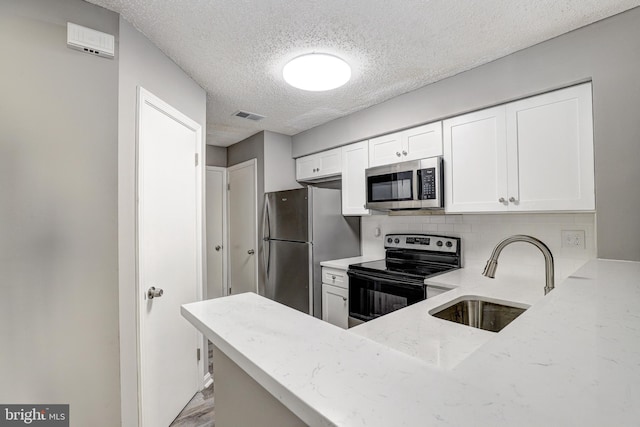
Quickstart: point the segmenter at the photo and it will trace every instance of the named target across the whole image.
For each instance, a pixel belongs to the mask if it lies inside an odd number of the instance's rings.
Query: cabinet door
[[[385,135],[375,138],[369,140],[369,167],[377,166],[395,163],[402,161],[402,151],[401,132]]]
[[[445,212],[472,212],[503,211],[507,210],[507,176],[505,106],[499,106],[456,117],[443,122],[444,134]]]
[[[296,180],[302,181],[313,178],[316,173],[317,163],[317,159],[315,155],[310,155],[296,159]]]
[[[325,321],[344,329],[348,329],[348,290],[331,285],[322,283],[322,319]]]
[[[401,135],[402,143],[402,161],[414,160],[443,155],[442,138],[442,122],[436,122],[403,131]]]
[[[509,209],[528,211],[551,210],[595,210],[593,136],[591,92],[591,84],[584,84],[510,103],[506,105],[509,177],[508,182]]]
[[[316,154],[317,160],[317,170],[315,174],[316,177],[320,177],[340,174],[342,170],[342,163],[341,148],[337,148],[335,149],[329,150]]]
[[[343,167],[342,176],[342,215],[369,215],[369,210],[364,208],[366,201],[366,184],[365,171],[368,166],[369,157],[368,152],[369,146],[367,140],[342,147],[342,163]]]

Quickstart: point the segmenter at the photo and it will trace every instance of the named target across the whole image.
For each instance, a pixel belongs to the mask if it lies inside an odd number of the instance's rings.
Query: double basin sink
[[[431,315],[438,318],[468,326],[494,332],[498,332],[505,327],[524,312],[528,307],[517,306],[501,301],[492,300],[473,296],[463,296],[430,311]]]

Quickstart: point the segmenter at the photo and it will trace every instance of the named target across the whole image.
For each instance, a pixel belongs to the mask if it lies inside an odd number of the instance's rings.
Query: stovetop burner
[[[418,234],[389,234],[385,238],[386,259],[349,265],[349,269],[367,272],[386,277],[396,277],[421,283],[427,278],[439,274],[460,268],[460,238],[452,237]]]

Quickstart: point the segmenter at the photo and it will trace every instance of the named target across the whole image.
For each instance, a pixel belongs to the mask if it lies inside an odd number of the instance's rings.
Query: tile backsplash
[[[515,234],[527,234],[542,240],[550,249],[554,257],[557,283],[571,274],[587,261],[596,257],[595,231],[595,213],[538,213],[534,214],[471,214],[449,215],[417,215],[399,216],[375,215],[361,217],[362,255],[384,257],[384,235],[390,233],[424,233],[460,237],[462,240],[463,266],[467,268],[477,268],[481,272],[495,245],[502,239]],[[499,260],[498,274],[502,270],[530,272],[544,277],[544,260],[539,250],[530,244],[518,242],[510,245],[503,250]],[[562,247],[562,231],[584,231],[585,241],[584,248],[570,248]],[[379,227],[380,236],[374,236]]]

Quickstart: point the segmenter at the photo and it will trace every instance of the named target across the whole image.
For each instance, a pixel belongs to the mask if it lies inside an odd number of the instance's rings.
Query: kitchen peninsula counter
[[[486,283],[480,277],[472,284],[462,283],[454,290],[390,314],[350,330],[344,330],[254,294],[242,294],[184,305],[181,311],[220,351],[304,423],[314,426],[421,426],[472,425],[485,426],[637,425],[640,414],[636,396],[640,395],[640,275],[640,263],[594,259],[544,297],[516,285]],[[428,311],[463,295],[479,295],[530,305],[529,309],[498,334],[484,331],[471,335],[472,349],[463,346],[466,327],[430,317]],[[441,364],[430,355],[439,352],[454,361]],[[464,282],[465,270],[454,273]],[[431,343],[422,350],[414,350],[426,341]],[[446,338],[454,329],[457,339]],[[533,290],[541,286],[537,280]]]

